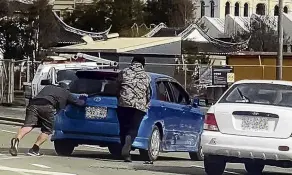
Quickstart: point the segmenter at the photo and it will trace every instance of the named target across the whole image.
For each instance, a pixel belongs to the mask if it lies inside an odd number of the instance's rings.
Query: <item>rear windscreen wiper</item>
[[[250,99],[244,95],[242,93],[239,88],[236,88],[238,93],[239,93],[240,96],[242,100],[244,100],[249,103],[250,101]]]

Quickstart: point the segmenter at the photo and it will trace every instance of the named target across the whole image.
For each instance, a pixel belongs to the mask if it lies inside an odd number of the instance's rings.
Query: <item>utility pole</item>
[[[283,0],[279,0],[279,6],[278,23],[278,51],[276,65],[276,79],[278,80],[282,80],[282,75],[283,57]]]

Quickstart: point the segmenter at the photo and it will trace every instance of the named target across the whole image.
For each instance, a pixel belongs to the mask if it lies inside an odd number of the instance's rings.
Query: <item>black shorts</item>
[[[53,130],[53,126],[55,110],[53,106],[51,104],[37,105],[33,104],[29,104],[27,108],[26,109],[26,114],[25,121],[23,126],[26,127],[40,127],[43,134],[44,133],[45,133],[49,135],[52,134]]]

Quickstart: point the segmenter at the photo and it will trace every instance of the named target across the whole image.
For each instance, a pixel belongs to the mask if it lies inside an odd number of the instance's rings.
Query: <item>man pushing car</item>
[[[41,155],[39,151],[41,146],[48,138],[52,134],[53,130],[54,117],[55,113],[65,108],[68,103],[81,107],[85,105],[85,101],[76,98],[71,94],[67,88],[68,86],[64,83],[60,83],[59,86],[51,85],[46,86],[41,90],[37,96],[30,101],[26,109],[26,115],[25,119],[24,124],[19,130],[16,136],[11,139],[11,147],[9,151],[12,156],[17,156],[18,152],[18,147],[19,143],[22,138],[36,127],[41,127],[41,133],[38,137],[34,145],[29,150],[27,154],[31,156],[39,156]]]

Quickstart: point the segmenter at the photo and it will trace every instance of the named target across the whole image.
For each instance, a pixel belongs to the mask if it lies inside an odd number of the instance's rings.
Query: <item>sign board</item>
[[[233,69],[231,66],[213,66],[212,69],[212,85],[228,85],[228,83],[233,82],[234,82],[234,78]]]
[[[234,73],[227,73],[227,83],[234,83],[235,82],[235,78]]]

